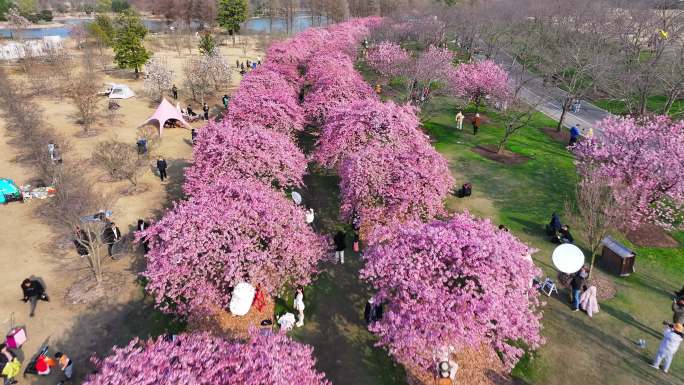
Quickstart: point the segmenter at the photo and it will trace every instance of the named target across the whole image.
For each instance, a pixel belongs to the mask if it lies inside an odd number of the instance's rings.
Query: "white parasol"
[[[572,244],[562,244],[554,249],[552,256],[552,260],[555,267],[560,271],[567,274],[572,274],[580,270],[584,264],[585,261],[583,252],[576,246]]]
[[[293,200],[297,205],[301,205],[302,201],[302,197],[298,192],[294,191],[291,194],[291,196]]]

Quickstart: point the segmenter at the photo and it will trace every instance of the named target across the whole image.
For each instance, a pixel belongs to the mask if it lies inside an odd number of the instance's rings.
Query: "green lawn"
[[[626,105],[623,101],[607,99],[592,100],[593,104],[610,112],[617,115],[622,115],[628,113]],[[659,113],[665,103],[665,96],[654,96],[647,99],[647,108],[649,112]],[[680,118],[684,117],[684,99],[679,99],[674,102],[669,114],[671,117]]]
[[[637,251],[636,273],[624,279],[605,273],[616,285],[617,297],[600,303],[601,311],[592,318],[581,312],[572,312],[567,301],[568,292],[562,290],[559,296],[545,297],[543,333],[548,343],[532,356],[525,359],[512,372],[521,382],[531,384],[684,384],[684,357],[675,357],[669,376],[654,370],[647,365],[657,349],[662,330],[662,321],[671,319],[671,293],[684,285],[684,255],[681,247],[684,243],[684,232],[672,234],[681,244],[675,249],[638,248],[626,242]],[[522,240],[539,250],[534,256],[535,262],[548,276],[556,276],[549,256],[554,246],[545,237],[543,229],[553,211],[562,212],[565,200],[574,200],[574,188],[577,178],[572,157],[562,143],[555,142],[538,129],[555,125],[555,122],[538,113],[531,125],[522,129],[511,138],[506,148],[531,158],[525,163],[513,166],[500,164],[482,157],[470,149],[480,144],[496,144],[504,131],[495,111],[484,111],[491,122],[483,125],[478,136],[473,136],[469,125],[464,125],[464,131],[456,131],[453,121],[458,102],[448,97],[435,97],[423,109],[423,127],[433,139],[435,148],[447,158],[457,183],[472,182],[474,187],[473,196],[465,199],[449,198],[446,203],[451,211],[466,209],[478,216],[489,218],[496,224],[504,224]],[[397,81],[389,85],[380,81],[362,64],[359,68],[371,85],[377,82],[385,84],[382,99],[403,100],[404,90]],[[647,343],[646,349],[640,350],[634,342],[642,337]],[[614,233],[615,237],[624,241],[623,235]],[[578,246],[583,247],[581,238]]]

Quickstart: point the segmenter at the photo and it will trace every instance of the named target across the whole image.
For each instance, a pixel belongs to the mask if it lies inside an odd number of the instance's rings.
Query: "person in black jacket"
[[[108,247],[108,254],[110,258],[114,259],[112,251],[114,244],[121,240],[121,233],[119,229],[114,222],[111,222],[108,227],[106,227],[103,233],[103,238]]]
[[[162,157],[160,156],[157,161],[156,166],[159,172],[160,178],[162,182],[163,182],[166,177],[167,179],[167,174],[166,172],[167,168],[167,164],[166,160]]]
[[[77,252],[80,257],[84,257],[89,255],[89,250],[90,240],[86,231],[82,229],[77,225],[74,231],[74,243]]]
[[[137,225],[136,227],[136,231],[140,232],[145,230],[150,226],[149,222],[147,222],[142,219],[138,219]],[[147,239],[142,237],[141,242],[144,252],[146,255],[149,251],[149,243]]]
[[[208,121],[209,119],[209,108],[206,102],[203,105],[202,109],[203,109],[204,120]]]
[[[580,311],[580,298],[585,282],[586,272],[582,269],[576,273],[572,279],[570,284],[571,284],[573,303],[573,311]]]
[[[344,264],[344,253],[346,246],[346,234],[342,231],[338,231],[334,237],[335,248],[336,252],[335,253],[336,261],[338,261],[342,264]]]
[[[364,318],[367,324],[380,320],[382,317],[383,311],[382,304],[376,302],[376,301],[372,296],[367,302],[365,307],[364,314]]]
[[[30,302],[31,306],[30,311],[30,317],[34,316],[36,306],[39,299],[43,301],[49,301],[49,297],[48,297],[42,284],[37,280],[32,280],[28,278],[22,282],[21,289],[22,287],[23,295],[22,301],[26,302]]]

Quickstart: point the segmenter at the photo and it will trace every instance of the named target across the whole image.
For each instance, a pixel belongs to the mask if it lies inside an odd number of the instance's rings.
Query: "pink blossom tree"
[[[283,334],[274,334],[264,335],[253,332],[248,342],[229,341],[206,333],[195,333],[179,335],[172,341],[159,337],[145,341],[135,338],[125,347],[114,347],[110,355],[103,359],[93,358],[97,371],[85,380],[84,385],[181,385],[222,385],[229,384],[252,385],[330,385],[323,374],[316,370],[311,347],[293,341]]]
[[[448,49],[431,46],[420,55],[415,65],[415,79],[429,88],[433,82],[447,82],[453,76],[455,69],[453,65],[454,57],[454,53]]]
[[[297,98],[286,89],[281,88],[271,89],[264,87],[240,87],[231,99],[226,117],[236,126],[251,124],[265,127],[291,136],[297,131],[303,130],[303,112]]]
[[[386,78],[392,78],[406,75],[415,65],[411,56],[398,44],[390,42],[381,42],[369,50],[365,60],[371,68]]]
[[[339,164],[343,158],[361,149],[370,144],[382,144],[389,147],[398,148],[414,140],[424,138],[422,133],[418,128],[419,124],[414,108],[409,106],[399,106],[392,102],[382,102],[376,99],[363,99],[340,105],[329,113],[325,123],[313,158],[324,167],[333,168]]]
[[[510,96],[510,88],[507,72],[492,60],[485,60],[480,62],[466,63],[460,64],[453,73],[450,83],[453,92],[456,96],[461,97],[475,104],[476,110],[488,99],[492,101],[505,102]]]
[[[341,211],[342,217],[349,218],[354,211],[361,216],[362,226],[417,220],[428,220],[443,212],[443,201],[449,193],[454,183],[446,160],[423,139],[413,135],[411,143],[407,143],[404,148],[398,149],[377,144],[368,146],[351,154],[342,161],[340,171],[342,199]]]
[[[364,255],[366,264],[360,276],[377,291],[377,298],[387,305],[383,318],[370,326],[371,331],[379,336],[379,346],[385,346],[398,361],[430,370],[436,364],[435,359],[445,347],[453,346],[457,351],[467,347],[479,349],[482,344],[487,344],[499,352],[508,369],[512,368],[524,352],[513,343],[521,341],[533,350],[541,345],[538,291],[530,282],[539,272],[529,256],[532,251],[508,232],[498,230],[487,220],[476,219],[467,212],[455,215],[447,221],[434,221],[429,223],[411,222],[397,226],[377,229],[374,236],[378,241],[370,245]]]
[[[313,84],[304,98],[303,105],[306,121],[313,125],[320,126],[325,122],[328,112],[340,105],[355,100],[377,98],[373,90],[363,79],[359,73],[354,70],[352,60],[347,56],[334,52],[329,54],[314,57],[309,63],[306,79]]]
[[[275,188],[299,187],[303,186],[303,177],[307,169],[307,161],[303,153],[287,135],[250,124],[242,124],[238,129],[231,120],[225,120],[221,123],[210,123],[199,132],[194,149],[192,166],[186,169],[185,193],[189,195],[196,191],[221,179],[255,179]]]
[[[684,120],[674,121],[666,116],[659,116],[641,121],[631,117],[619,118],[606,118],[596,126],[596,131],[601,134],[589,140],[580,141],[573,149],[578,161],[578,170],[581,175],[591,180],[606,180],[619,207],[627,227],[633,229],[644,223],[653,223],[667,229],[684,228]]]
[[[317,270],[317,265],[327,252],[327,242],[324,237],[316,235],[306,223],[304,209],[295,205],[281,193],[257,181],[223,178],[194,192],[190,201],[178,203],[159,221],[142,233],[137,234],[138,238],[145,237],[149,240],[150,251],[147,255],[147,271],[143,274],[149,281],[146,288],[155,298],[158,306],[162,311],[185,315],[191,312],[204,312],[209,307],[226,307],[230,301],[231,288],[242,281],[260,285],[269,293],[274,294],[286,286],[307,285]]]

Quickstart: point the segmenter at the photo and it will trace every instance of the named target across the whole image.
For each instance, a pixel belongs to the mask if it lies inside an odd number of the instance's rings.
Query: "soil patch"
[[[191,317],[188,326],[189,331],[207,331],[213,334],[226,337],[230,339],[236,338],[241,339],[248,338],[250,329],[255,328],[262,328],[261,323],[262,320],[269,319],[275,324],[273,317],[275,306],[274,302],[271,297],[267,297],[265,306],[260,313],[254,305],[245,316],[236,316],[224,310],[218,310],[212,315]],[[273,326],[264,326],[269,329]]]
[[[503,149],[503,150],[497,153],[496,150],[496,146],[492,145],[481,145],[472,148],[472,151],[477,153],[482,156],[486,158],[503,164],[510,165],[516,165],[524,163],[530,159],[527,157],[520,154]]]
[[[558,142],[561,142],[566,144],[569,143],[570,138],[570,134],[568,130],[562,130],[559,132],[554,128],[548,127],[544,127],[546,128],[541,128],[541,131],[549,137],[554,140]]]
[[[458,363],[459,367],[457,374],[458,383],[473,385],[510,385],[515,384],[514,380],[505,372],[501,362],[493,351],[489,348],[484,347],[479,350],[469,349],[465,349],[457,353],[453,354],[451,358]],[[432,385],[436,384],[435,373],[427,373],[422,369],[415,366],[407,365],[407,382],[411,385]]]
[[[679,246],[679,243],[674,239],[663,229],[653,224],[645,224],[634,230],[628,231],[626,234],[628,240],[634,244],[641,247],[675,248]]]

